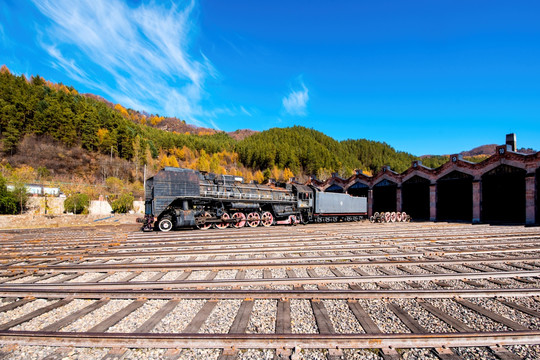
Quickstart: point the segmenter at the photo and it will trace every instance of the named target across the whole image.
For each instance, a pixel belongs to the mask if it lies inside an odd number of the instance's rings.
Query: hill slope
[[[52,167],[51,163],[32,153],[30,144],[46,143],[47,154],[61,154],[47,156],[59,164],[53,169],[53,174],[61,172],[62,163],[68,164],[64,154],[76,154],[79,159],[84,159],[73,176],[83,177],[90,181],[102,182],[114,172],[105,170],[105,161],[121,163],[114,174],[131,181],[141,180],[141,166],[147,164],[151,174],[164,166],[183,166],[201,170],[242,175],[261,180],[263,170],[266,176],[281,177],[291,176],[290,170],[298,176],[315,174],[322,178],[336,172],[345,177],[351,176],[352,170],[358,168],[370,172],[378,171],[382,165],[389,165],[398,172],[405,170],[416,157],[410,154],[397,151],[387,144],[368,140],[355,140],[337,141],[315,130],[297,126],[283,129],[276,128],[258,133],[248,130],[240,130],[230,134],[210,129],[198,128],[175,118],[168,118],[127,109],[119,104],[115,105],[97,96],[89,94],[81,95],[74,88],[48,82],[37,75],[29,79],[11,74],[4,65],[0,70],[0,131],[1,151],[7,156],[2,160],[5,167],[9,163],[19,166],[26,163],[47,168]],[[436,167],[447,160],[443,156],[423,160],[427,166]],[[93,164],[85,175],[83,163]],[[50,149],[58,147],[56,152]]]

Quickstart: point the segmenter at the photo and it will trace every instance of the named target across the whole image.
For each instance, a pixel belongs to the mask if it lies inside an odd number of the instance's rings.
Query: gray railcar
[[[336,193],[315,192],[315,208],[314,212],[317,214],[338,215],[350,214],[361,215],[365,215],[367,212],[367,198],[363,197],[354,197],[348,194]]]

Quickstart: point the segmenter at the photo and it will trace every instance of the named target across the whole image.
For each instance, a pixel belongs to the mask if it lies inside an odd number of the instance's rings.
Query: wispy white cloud
[[[204,86],[207,78],[217,76],[217,71],[202,53],[196,59],[191,53],[190,44],[195,28],[192,18],[194,6],[193,0],[182,8],[174,3],[169,8],[153,2],[134,8],[119,0],[32,0],[37,8],[51,20],[51,25],[45,29],[41,45],[52,58],[55,64],[65,70],[68,76],[92,88],[101,90],[114,101],[133,108],[182,118],[202,126],[207,125],[207,111],[202,108],[201,101],[205,93]],[[88,67],[85,62],[76,59],[84,59],[101,68],[114,82],[108,85],[90,70],[84,71]]]
[[[66,59],[58,49],[54,46],[43,44],[42,43],[42,47],[46,50],[48,54],[56,60],[52,65],[58,68],[62,68],[67,73],[69,77],[83,83],[87,83],[89,80],[88,75],[81,69],[76,65],[74,60],[70,60]]]
[[[1,23],[0,24],[0,43],[4,43],[6,42],[6,38],[4,29]]]
[[[291,89],[290,93],[282,99],[283,108],[287,114],[301,116],[307,116],[307,105],[309,98],[308,90],[304,83],[300,80],[300,89]]]
[[[253,116],[251,112],[250,112],[242,106],[241,105],[240,110],[241,112],[246,115],[251,117],[252,116]]]

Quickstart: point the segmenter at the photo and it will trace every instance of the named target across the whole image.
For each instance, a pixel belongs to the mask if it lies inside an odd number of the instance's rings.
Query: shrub
[[[64,203],[65,212],[72,212],[76,214],[87,213],[90,202],[87,194],[78,193],[68,197]]]
[[[132,194],[133,193],[123,193],[117,200],[113,201],[111,205],[114,212],[117,213],[126,213],[131,210],[133,209],[133,204],[134,198]]]
[[[6,185],[6,181],[2,175],[0,175],[0,214],[17,214],[17,202],[13,193],[8,191]]]
[[[16,205],[16,209],[17,213],[22,214],[22,213],[27,207],[28,194],[27,191],[26,186],[22,184],[16,184],[12,193],[12,195],[15,201]]]

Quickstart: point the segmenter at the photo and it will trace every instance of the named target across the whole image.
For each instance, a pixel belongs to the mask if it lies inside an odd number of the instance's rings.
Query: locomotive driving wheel
[[[173,227],[172,221],[170,217],[168,216],[166,216],[159,220],[158,225],[159,230],[163,232],[167,232],[171,230]]]
[[[228,227],[229,225],[229,223],[223,220],[227,220],[231,218],[230,217],[228,213],[224,212],[221,217],[222,221],[221,223],[215,223],[214,226],[218,229],[224,229]]]
[[[258,227],[261,222],[261,217],[259,213],[257,212],[252,212],[247,215],[247,225],[250,227]]]
[[[204,212],[199,218],[199,219],[197,220],[202,222],[197,222],[196,225],[197,228],[203,230],[208,230],[212,225],[212,223],[206,222],[206,219],[204,218],[210,218],[211,216],[212,215],[208,212]]]
[[[266,211],[262,213],[261,220],[262,224],[264,227],[268,227],[272,225],[274,220],[273,216],[270,212]]]
[[[235,219],[239,219],[238,221],[233,223],[233,227],[237,228],[241,228],[245,226],[246,222],[246,217],[244,213],[238,212],[236,213],[234,213],[232,217]]]

